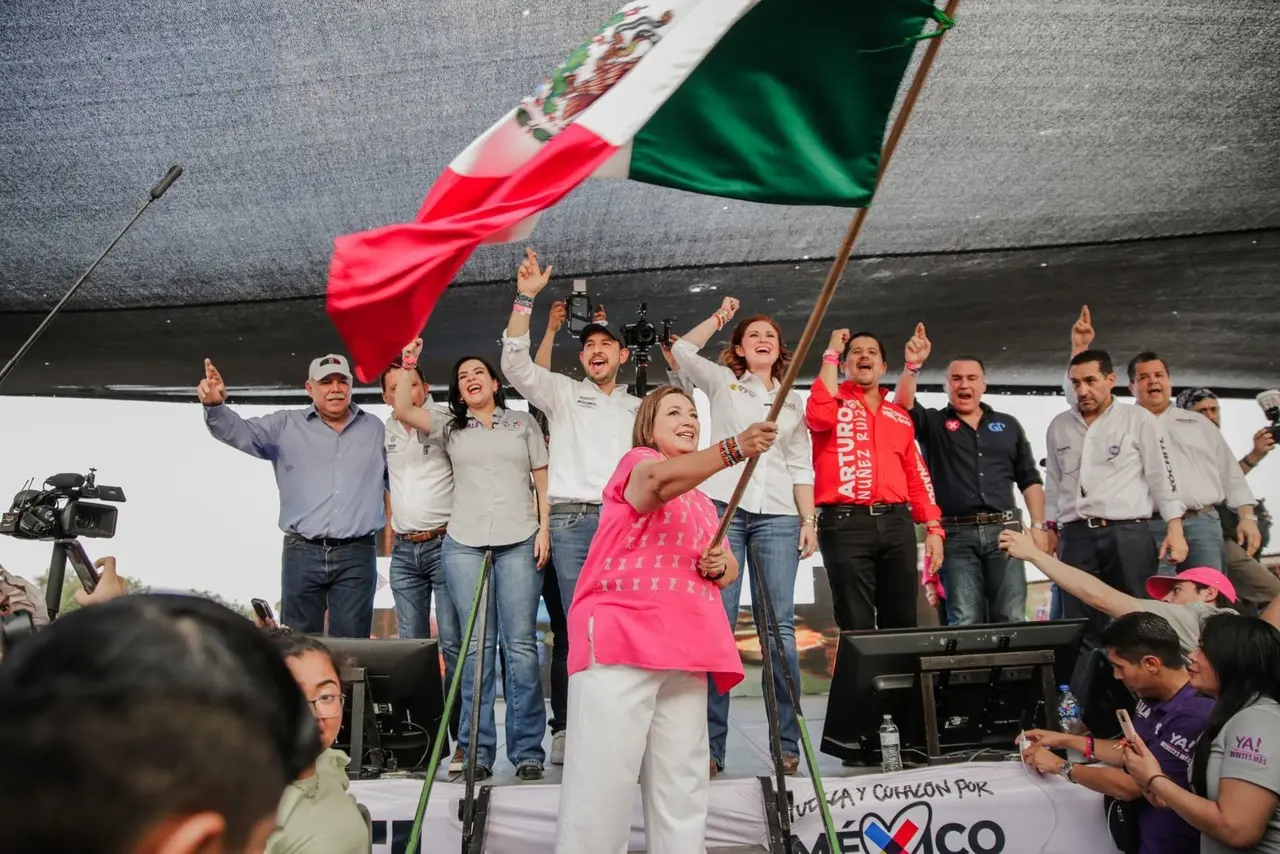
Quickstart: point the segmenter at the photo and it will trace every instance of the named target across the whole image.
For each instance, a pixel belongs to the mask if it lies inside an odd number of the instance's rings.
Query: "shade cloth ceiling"
[[[210,3],[5,0],[0,27],[0,357],[8,357],[173,162],[188,172],[109,257],[2,390],[22,394],[133,394],[194,383],[201,358],[215,356],[234,385],[296,388],[310,357],[339,346],[320,300],[333,236],[410,217],[438,171],[610,13],[617,0],[434,0],[430,3],[293,0]],[[1054,385],[1060,376],[1067,329],[1080,301],[1094,305],[1103,343],[1125,357],[1141,345],[1168,353],[1177,383],[1206,382],[1241,390],[1277,384],[1280,322],[1280,17],[1272,4],[1243,0],[1021,2],[962,0],[961,10],[878,197],[828,325],[868,326],[886,334],[893,355],[917,318],[928,321],[939,351],[973,350],[990,359],[994,382],[1012,386]],[[618,322],[647,299],[651,317],[696,321],[728,294],[780,317],[794,341],[850,212],[752,205],[632,184],[597,182],[578,191],[544,217],[533,240],[560,275],[584,277]],[[519,247],[486,247],[466,266],[429,325],[426,367],[438,383],[463,353],[496,354]]]

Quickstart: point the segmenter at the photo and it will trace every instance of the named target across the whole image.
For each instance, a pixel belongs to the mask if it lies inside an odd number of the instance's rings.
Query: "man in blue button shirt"
[[[217,440],[272,464],[280,495],[279,527],[285,533],[282,560],[282,621],[297,631],[323,633],[327,610],[329,636],[369,638],[371,632],[373,599],[376,587],[376,533],[385,526],[384,492],[386,483],[385,428],[380,420],[351,403],[351,374],[345,357],[331,354],[312,361],[306,388],[313,404],[304,410],[281,410],[261,417],[243,418],[226,406],[226,385],[210,360],[205,359],[205,377],[197,388],[208,430]]]

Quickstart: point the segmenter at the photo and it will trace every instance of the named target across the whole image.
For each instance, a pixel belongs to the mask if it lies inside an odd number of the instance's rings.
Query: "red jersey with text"
[[[861,505],[910,503],[913,518],[920,523],[941,519],[928,469],[915,443],[915,428],[907,411],[884,398],[874,413],[866,403],[863,389],[851,382],[842,383],[834,397],[820,379],[813,385],[806,406],[806,419],[812,435],[815,478],[815,504],[820,505]]]

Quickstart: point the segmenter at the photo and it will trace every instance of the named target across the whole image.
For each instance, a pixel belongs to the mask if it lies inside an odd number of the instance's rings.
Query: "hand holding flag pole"
[[[776,423],[810,347],[818,332],[866,218],[869,207],[860,207],[855,213],[837,252],[765,421]],[[877,189],[886,171],[935,59],[945,34],[944,28],[931,39],[883,147],[876,179]],[[788,669],[783,667],[784,682],[795,712],[802,748],[808,765],[831,851],[843,852],[817,768],[817,760],[800,705],[799,686],[793,685]],[[761,583],[753,591],[765,617],[764,624],[757,627],[766,666],[770,664],[770,649],[763,635],[769,632],[778,648],[782,649],[782,639],[767,589]],[[719,542],[724,538],[760,457],[754,457],[748,460],[723,515],[712,542]],[[781,766],[775,756],[778,793],[787,792]],[[948,0],[944,13],[948,21],[953,20],[959,0]],[[770,732],[777,729],[777,705],[769,710]],[[779,814],[784,820],[789,817],[780,804]]]

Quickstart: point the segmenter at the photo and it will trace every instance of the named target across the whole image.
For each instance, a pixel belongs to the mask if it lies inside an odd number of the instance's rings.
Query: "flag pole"
[[[837,252],[767,416],[766,421],[776,422],[830,304],[866,218],[869,208],[864,206],[856,211]],[[931,38],[883,147],[876,179],[878,189],[933,64],[946,31],[944,27]],[[796,715],[803,747],[828,844],[833,854],[842,854],[843,850],[830,811],[812,745],[800,707],[799,686],[794,684],[784,659],[785,687]],[[723,515],[712,543],[717,543],[723,540],[759,459],[753,456],[747,463]],[[768,632],[773,635],[774,647],[782,652],[783,640],[766,585],[753,585],[753,595],[758,596],[765,625],[757,628],[761,634]],[[786,791],[777,791],[773,805],[780,813],[789,809]],[[775,698],[773,707],[767,709],[771,733],[778,731],[778,711]],[[948,21],[953,20],[959,0],[948,0],[944,13]],[[775,769],[781,779],[781,755],[773,755]],[[767,658],[771,654],[770,645],[761,636],[762,650]]]
[[[774,400],[765,421],[776,422],[786,401],[786,396],[793,386],[810,347],[818,332],[869,211],[869,206],[857,209],[835,256],[799,341],[793,351],[793,357],[781,381]],[[876,179],[877,190],[888,167],[945,35],[944,30],[928,40],[926,50],[883,147]],[[713,542],[719,542],[725,537],[732,517],[739,505],[748,483],[759,461],[759,456],[749,459],[728,504]],[[943,14],[953,19],[959,0],[948,0]]]

